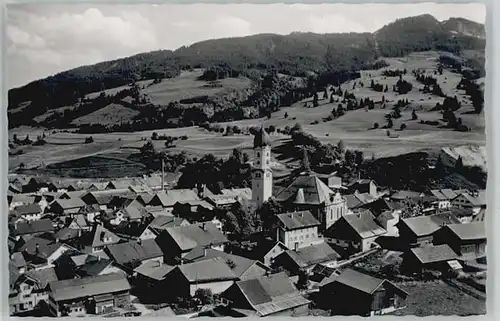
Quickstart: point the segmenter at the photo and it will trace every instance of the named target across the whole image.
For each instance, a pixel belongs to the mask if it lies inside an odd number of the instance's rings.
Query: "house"
[[[144,217],[148,216],[148,211],[139,201],[135,200],[128,200],[124,203],[126,204],[123,208],[118,210],[115,214],[115,217],[109,222],[113,225],[118,225],[124,222],[141,222]]]
[[[274,259],[273,267],[282,267],[293,275],[298,275],[300,271],[310,274],[316,265],[320,264],[329,267],[335,267],[339,258],[339,254],[326,243],[321,243],[294,250],[287,250]]]
[[[9,211],[13,210],[17,207],[23,205],[36,204],[41,200],[41,196],[37,196],[28,194],[14,194],[12,195],[8,195],[7,198],[9,206]]]
[[[42,211],[43,213],[41,206],[38,204],[28,204],[24,205],[21,205],[16,207],[12,212],[12,214],[18,218],[20,218],[27,221],[39,220],[41,219]]]
[[[127,188],[131,191],[136,194],[145,193],[149,193],[149,194],[153,193],[153,190],[147,186],[145,185],[131,185]]]
[[[42,301],[48,302],[48,286],[49,282],[57,281],[58,278],[53,268],[47,268],[39,270],[31,270],[18,277],[14,284],[14,292],[9,297],[9,303],[10,313],[14,315],[24,312],[36,309]]]
[[[199,201],[200,199],[195,191],[190,189],[174,189],[172,190],[160,191],[152,198],[148,205],[153,206],[160,206],[164,208],[168,213],[172,213],[175,204],[179,202],[184,202]]]
[[[474,214],[479,212],[481,209],[486,208],[487,203],[486,200],[486,190],[476,191],[471,193],[467,192],[461,193],[454,198],[451,202],[452,206],[460,209],[464,208],[468,209],[472,209]]]
[[[261,237],[256,240],[252,242],[245,242],[238,247],[232,249],[232,253],[252,259],[257,260],[263,263],[267,266],[271,266],[275,258],[288,249],[284,244],[278,241],[268,238]]]
[[[238,312],[244,316],[258,317],[277,316],[308,316],[310,301],[304,298],[290,280],[285,273],[279,273],[270,276],[240,281],[236,282],[221,295],[229,301],[229,308]]]
[[[433,246],[425,246],[412,248],[403,254],[403,262],[401,266],[401,271],[412,272],[421,272],[425,269],[429,270],[448,271],[449,269],[448,261],[457,260],[459,256],[449,245],[445,244]]]
[[[53,233],[55,229],[54,225],[50,219],[42,219],[40,220],[29,221],[23,222],[24,221],[18,222],[13,228],[11,225],[11,233],[18,241],[20,237],[32,237],[44,234],[45,233]]]
[[[187,226],[191,224],[186,220],[182,218],[171,216],[156,216],[150,223],[141,233],[138,237],[143,240],[148,239],[154,239],[164,230],[171,227]]]
[[[334,275],[328,280],[322,283],[318,297],[320,301],[319,305],[331,309],[332,315],[350,315],[369,316],[385,314],[405,307],[407,298],[409,294],[391,282],[384,279],[379,279],[352,269],[345,269],[338,275]]]
[[[349,213],[352,213],[362,208],[367,208],[367,205],[373,203],[376,199],[368,193],[362,193],[354,192],[356,193],[345,195],[344,196],[345,198],[347,203],[346,203],[348,210]]]
[[[374,247],[376,239],[381,236],[387,234],[387,231],[381,226],[377,222],[373,214],[369,210],[365,210],[354,214],[345,215],[331,226],[324,234],[328,241],[344,249],[349,255],[355,253],[368,251]]]
[[[443,189],[439,190],[432,190],[430,191],[432,195],[436,198],[436,207],[439,209],[449,209],[451,206],[451,200],[452,200],[458,196],[458,193],[450,189]]]
[[[276,195],[275,199],[283,205],[287,211],[302,211],[309,210],[321,224],[321,230],[327,229],[338,219],[342,216],[347,214],[347,200],[338,193],[334,192],[316,176],[312,175],[300,176],[289,185]]]
[[[352,194],[358,193],[359,194],[366,193],[373,197],[373,198],[377,198],[378,196],[377,187],[374,181],[369,179],[355,179],[353,180],[347,184],[347,193]]]
[[[252,198],[252,189],[250,188],[233,188],[231,189],[222,189],[221,191],[221,195],[232,197],[236,199],[242,199],[251,200]]]
[[[51,203],[49,205],[50,212],[54,213],[58,215],[67,215],[79,213],[79,212],[86,204],[81,200],[83,199],[75,198],[65,199],[59,198],[61,199],[56,199]]]
[[[179,265],[176,267],[165,276],[164,283],[167,291],[175,291],[177,297],[187,297],[194,296],[197,289],[209,289],[214,294],[218,294],[223,292],[229,288],[238,278],[233,271],[223,259],[219,258],[203,260],[197,262]]]
[[[85,195],[88,192],[85,190],[73,190],[75,191],[70,191],[62,193],[59,197],[61,199],[81,199],[81,197]]]
[[[195,251],[191,252],[184,258],[185,262],[197,262],[205,260],[209,260],[215,258],[219,258],[225,261],[225,262],[231,269],[237,278],[240,280],[250,279],[264,276],[270,269],[261,262],[236,255],[223,252],[218,250],[209,249],[205,249],[199,253]]]
[[[77,251],[66,251],[59,259],[55,261],[56,271],[60,279],[81,278],[116,273],[121,273],[125,275],[125,272],[118,267],[113,265],[113,261],[109,259],[100,257],[99,255],[83,254]]]
[[[486,255],[486,231],[484,222],[471,222],[473,223],[457,224],[451,224],[443,227],[434,234],[434,244],[448,244],[456,253],[460,255],[462,260],[473,260]]]
[[[131,198],[131,199],[135,198],[135,194],[127,188],[123,189],[117,189],[98,191],[89,192],[82,196],[81,198],[86,205],[98,205],[101,210],[103,210],[114,207],[111,204],[114,198],[118,198],[122,199]]]
[[[131,287],[125,275],[119,273],[116,273],[78,279],[61,280],[49,283],[49,310],[53,316],[82,316],[88,314],[101,314],[111,310],[116,307],[124,306],[130,304],[130,291]]]
[[[103,251],[106,246],[119,243],[121,239],[116,235],[101,225],[99,224],[95,224],[91,231],[86,232],[82,237],[78,245],[80,249],[84,250],[84,252],[89,254],[96,253]]]
[[[186,226],[172,227],[166,229],[159,234],[156,240],[162,249],[167,263],[182,263],[182,259],[190,252],[194,250],[200,251],[200,249],[209,248],[224,251],[224,246],[228,241],[222,232],[212,223],[200,223]]]
[[[135,282],[135,291],[145,300],[149,302],[161,303],[166,302],[172,299],[175,299],[175,293],[171,293],[171,296],[166,295],[165,291],[168,287],[168,284],[165,284],[164,281],[168,273],[169,273],[176,267],[167,264],[163,264],[157,261],[149,261],[142,264],[138,267],[134,269],[133,274]]]
[[[300,248],[309,246],[323,241],[318,234],[318,228],[320,224],[312,214],[308,211],[302,211],[296,212],[277,214],[277,241],[283,243],[287,248],[296,250]]]
[[[452,214],[448,212],[449,213],[443,213],[426,216],[420,216],[402,219],[401,219],[397,225],[399,232],[399,236],[402,245],[409,247],[419,246],[425,244],[431,244],[433,241],[433,234],[444,225],[460,223],[460,220]]]
[[[150,261],[155,261],[163,263],[163,253],[155,240],[140,240],[136,242],[130,242],[108,245],[105,250],[106,254],[122,269],[131,273],[135,268],[144,263]]]
[[[28,267],[36,269],[40,269],[48,267],[52,267],[54,262],[62,255],[67,251],[72,249],[72,247],[68,245],[55,241],[39,237],[33,237],[20,247],[18,251],[22,252],[25,259],[28,264]]]
[[[108,182],[106,186],[106,189],[111,190],[119,190],[128,189],[130,185],[131,186],[136,185],[141,185],[143,184],[143,180],[139,178],[121,178],[123,179],[113,180]]]
[[[56,241],[57,242],[61,242],[69,244],[74,244],[78,238],[82,236],[82,230],[80,229],[74,229],[67,227],[63,227],[54,234],[53,237]]]
[[[90,230],[91,226],[88,223],[84,214],[75,214],[71,219],[68,225],[68,227],[72,229],[86,231]]]
[[[100,215],[101,211],[99,205],[95,204],[91,205],[87,205],[80,209],[81,210],[77,213],[80,214],[81,214],[85,216],[87,221],[93,223],[96,216]]]
[[[378,224],[384,228],[388,233],[384,236],[393,237],[397,237],[399,233],[397,226],[400,219],[402,213],[401,206],[397,203],[395,203],[383,198],[379,198],[379,199],[364,205],[361,208],[370,210],[375,217]]]

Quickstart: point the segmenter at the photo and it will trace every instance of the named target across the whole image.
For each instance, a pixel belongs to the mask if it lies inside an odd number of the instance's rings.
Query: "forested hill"
[[[309,72],[322,72],[326,70],[357,70],[369,67],[381,56],[400,56],[411,52],[434,49],[449,51],[456,54],[465,49],[485,49],[485,39],[475,36],[478,27],[468,28],[476,23],[463,19],[440,22],[430,15],[423,15],[398,20],[373,33],[316,34],[312,33],[293,33],[289,35],[262,34],[244,37],[220,39],[204,41],[172,51],[164,50],[140,54],[130,57],[77,68],[43,79],[9,91],[9,110],[29,101],[28,108],[45,110],[73,104],[86,94],[127,84],[134,80],[164,78],[178,75],[180,70],[198,67],[206,67],[223,64],[239,71],[254,69],[267,70],[273,68],[284,74],[301,76]]]

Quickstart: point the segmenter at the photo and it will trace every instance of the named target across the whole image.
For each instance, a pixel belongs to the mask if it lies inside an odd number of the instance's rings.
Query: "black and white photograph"
[[[487,158],[485,126],[486,38],[486,5],[477,3],[233,4],[13,3],[6,5],[4,55],[7,96],[8,146],[7,234],[9,287],[8,304],[10,317],[197,317],[414,316],[469,316],[486,314],[487,254]]]

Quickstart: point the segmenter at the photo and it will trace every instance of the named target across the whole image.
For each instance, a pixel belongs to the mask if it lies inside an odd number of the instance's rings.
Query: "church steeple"
[[[252,177],[252,197],[257,206],[259,207],[272,196],[272,180],[271,157],[271,140],[267,132],[262,127],[258,133],[257,132],[254,138],[254,143],[255,161],[253,162]]]

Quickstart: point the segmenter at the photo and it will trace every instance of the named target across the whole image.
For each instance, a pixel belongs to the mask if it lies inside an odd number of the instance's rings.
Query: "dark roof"
[[[161,191],[156,194],[153,198],[157,198],[163,207],[170,207],[174,206],[178,202],[184,202],[189,201],[200,200],[196,192],[190,189],[172,189],[174,190]]]
[[[310,227],[312,226],[316,226],[320,225],[316,218],[312,215],[310,211],[301,211],[299,212],[294,212],[279,214],[277,216],[278,220],[282,222],[286,229],[291,230]]]
[[[183,225],[188,225],[186,220],[182,218],[172,216],[168,216],[160,215],[153,219],[149,225],[149,227],[154,229],[157,230],[162,230],[171,227],[175,227]]]
[[[450,200],[459,195],[454,191],[450,189],[442,189],[440,190],[431,190],[431,194],[439,200]]]
[[[373,215],[370,210],[365,210],[359,213],[344,215],[341,219],[345,220],[361,238],[365,238],[382,235],[387,232],[384,228],[378,225]]]
[[[35,256],[44,259],[46,259],[62,246],[65,245],[64,244],[43,238],[39,237],[30,238],[26,243],[21,246],[19,250],[26,253],[26,254]],[[38,244],[38,249],[37,247]]]
[[[134,271],[149,278],[159,281],[164,279],[168,273],[170,273],[176,267],[160,263],[160,262],[156,261],[149,261],[145,262],[135,269]]]
[[[235,286],[237,286],[246,298],[253,309],[257,312],[259,316],[265,316],[311,303],[310,301],[304,298],[292,283],[285,273],[279,273],[270,276],[236,282]]]
[[[130,285],[125,276],[120,273],[113,273],[100,276],[82,278],[80,279],[73,279],[50,282],[49,285],[52,296],[56,301],[61,301],[74,299],[98,295],[122,291],[130,290]]]
[[[43,268],[45,269],[35,270],[30,270],[25,273],[25,276],[32,279],[36,281],[41,288],[45,288],[49,283],[50,282],[57,281],[58,279],[57,275],[54,268]]]
[[[61,229],[54,234],[54,239],[64,241],[76,238],[79,236],[80,231],[76,229],[72,229],[68,227],[65,227]]]
[[[237,277],[225,261],[219,258],[214,258],[212,259],[204,260],[197,262],[185,264],[180,265],[177,267],[186,278],[188,280],[191,282],[212,281],[233,280],[239,279]]]
[[[443,213],[439,214],[425,216],[419,216],[410,218],[402,219],[399,223],[405,224],[415,235],[420,236],[428,235],[433,233],[445,225],[451,224],[460,223],[460,220],[453,215],[449,213]]]
[[[109,259],[91,256],[89,256],[86,261],[85,264],[81,265],[78,270],[78,274],[81,276],[96,276],[100,273],[106,268],[113,263],[110,259]]]
[[[20,222],[18,223],[14,234],[19,235],[39,233],[48,232],[52,231],[55,229],[50,219],[40,219],[42,220],[37,220],[24,222]]]
[[[445,261],[457,259],[459,256],[452,250],[450,246],[446,244],[441,244],[443,245],[431,246],[419,247],[410,249],[414,256],[423,264],[428,263],[440,262]]]
[[[116,263],[123,265],[130,263],[134,261],[142,261],[163,256],[163,253],[158,245],[155,240],[145,240],[138,242],[133,242],[121,243],[107,246],[107,250],[111,258],[115,260]]]
[[[54,200],[51,206],[55,203],[59,204],[60,207],[64,210],[70,209],[81,208],[85,206],[86,205],[84,201],[83,201],[79,198],[70,198],[68,199],[58,199]]]
[[[24,204],[26,205],[21,205],[16,207],[13,211],[16,215],[21,215],[34,214],[41,213],[42,211],[41,206],[38,204]]]
[[[324,183],[317,177],[313,175],[307,176],[300,176],[286,188],[277,194],[276,199],[281,202],[288,201],[295,201],[298,193],[301,199],[303,193],[303,200],[301,200],[301,204],[311,204],[318,205],[329,201],[334,192]]]
[[[168,228],[162,233],[168,233],[177,244],[182,251],[193,249],[200,246],[202,247],[212,245],[219,244],[227,242],[227,238],[222,233],[213,223],[201,223],[185,226]]]
[[[230,266],[234,274],[239,277],[245,273],[249,268],[258,263],[258,261],[250,259],[240,256],[232,254],[226,253],[225,252],[212,249],[207,249],[200,257],[190,258],[189,255],[191,252],[182,259],[190,261],[196,261],[196,262],[215,258],[219,258],[227,263],[229,261],[234,263],[234,268]]]
[[[486,233],[485,226],[484,222],[470,222],[472,223],[456,224],[451,224],[447,226],[450,230],[462,240],[469,240],[486,239]]]
[[[140,202],[136,200],[132,200],[125,208],[121,210],[124,214],[124,215],[132,220],[136,220],[141,218],[146,215],[148,213],[146,209]]]
[[[253,144],[254,148],[266,146],[270,146],[271,145],[271,141],[269,136],[268,134],[262,126],[261,129],[256,133],[254,137]]]
[[[334,250],[326,243],[320,243],[298,249],[297,251],[289,250],[285,253],[300,267],[308,267],[315,264],[336,260],[339,258],[339,254]]]
[[[338,275],[334,275],[330,278],[330,282],[324,284],[328,284],[332,282],[340,283],[368,294],[373,294],[378,288],[384,284],[389,284],[396,289],[401,293],[408,295],[407,293],[392,283],[386,280],[382,279],[376,278],[367,274],[359,272],[349,268],[347,268]]]

